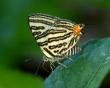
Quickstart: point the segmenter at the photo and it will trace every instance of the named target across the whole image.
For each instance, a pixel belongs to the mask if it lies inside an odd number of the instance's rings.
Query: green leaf
[[[68,67],[66,68],[62,67],[61,65],[57,67],[53,73],[46,79],[45,83],[45,87],[48,88],[99,88],[100,85],[105,76],[107,75],[110,69],[110,38],[104,38],[106,39],[96,40],[92,40],[83,45],[82,49],[83,49],[80,53],[74,56],[72,56],[73,61],[70,61],[69,59],[64,62],[64,64]]]
[[[43,88],[43,80],[40,79],[40,78],[32,76],[31,74],[24,73],[17,70],[13,70],[6,68],[0,67],[0,88]]]

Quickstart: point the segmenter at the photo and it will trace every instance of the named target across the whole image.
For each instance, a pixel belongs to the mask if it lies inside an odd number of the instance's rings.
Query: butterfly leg
[[[54,64],[50,62],[50,67],[53,73],[53,67],[55,68]],[[53,66],[53,67],[52,66]]]
[[[68,59],[71,61],[73,61],[72,58],[69,57]]]
[[[57,62],[58,64],[66,68],[67,68],[67,66],[59,62]]]
[[[42,63],[39,63],[39,64],[35,72],[35,75],[38,75],[38,72],[40,67]]]
[[[46,72],[50,73],[45,67],[44,65],[46,61],[47,63],[48,61],[48,59],[44,54],[43,59],[42,67]]]

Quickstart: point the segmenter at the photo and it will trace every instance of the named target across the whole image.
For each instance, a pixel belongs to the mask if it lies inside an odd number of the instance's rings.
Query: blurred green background
[[[36,77],[31,74],[27,73],[29,74],[23,72],[18,69],[17,70],[16,64],[22,60],[21,56],[27,56],[25,57],[32,56],[41,57],[41,52],[39,52],[39,48],[35,42],[33,37],[29,29],[28,20],[28,16],[34,13],[42,13],[49,14],[55,16],[57,16],[61,18],[68,19],[77,23],[81,23],[85,24],[84,33],[80,41],[80,44],[94,38],[100,38],[109,37],[110,35],[110,0],[62,0],[0,0],[0,88],[25,88],[23,87],[32,88],[42,88],[43,86],[43,81],[40,77]]]

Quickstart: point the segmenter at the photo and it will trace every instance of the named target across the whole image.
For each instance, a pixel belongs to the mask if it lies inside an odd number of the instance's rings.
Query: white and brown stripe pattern
[[[29,22],[30,28],[34,37],[35,37],[36,42],[37,42],[45,56],[49,59],[45,61],[48,61],[53,62],[58,61],[64,58],[65,57],[73,55],[79,51],[80,49],[75,46],[80,37],[81,36],[77,36],[74,34],[72,29],[75,24],[70,21],[64,19],[60,19],[60,18],[47,15],[43,14],[36,14],[29,16]]]

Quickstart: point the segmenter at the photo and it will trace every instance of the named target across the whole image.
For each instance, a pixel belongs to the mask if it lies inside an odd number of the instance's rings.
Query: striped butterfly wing
[[[60,37],[61,38],[58,38],[62,40],[60,42],[62,43],[63,42],[62,46],[59,48],[59,54],[61,54],[63,56],[70,56],[76,54],[79,50],[80,52],[80,48],[77,46],[76,45],[76,44],[78,41],[80,37],[81,36],[76,36],[73,32],[73,26],[76,25],[76,24],[68,20],[62,19],[61,19],[56,22],[55,23],[55,27],[56,25],[57,29],[61,29],[66,31],[67,32],[63,35],[58,37]],[[57,42],[58,43],[59,45],[59,42]]]
[[[45,56],[49,58],[54,58],[52,56],[54,55],[50,52],[49,51],[47,47],[48,47],[48,43],[49,35],[52,35],[59,32],[63,32],[59,30],[55,30],[54,23],[60,18],[56,17],[55,17],[43,14],[38,13],[30,16],[29,17],[29,22],[30,28],[34,37],[36,41],[40,47],[42,51],[45,55]]]
[[[58,61],[59,59],[57,58],[63,59],[63,57],[68,56],[69,56],[75,53],[74,51],[75,51],[74,49],[75,45],[79,39],[80,38],[76,37],[72,31],[72,29],[74,25],[75,24],[71,22],[63,19],[60,19],[60,18],[47,15],[43,14],[34,14],[36,15],[31,15],[29,18],[29,22],[30,28],[32,32],[33,36],[34,36],[36,41],[40,47],[42,51],[48,59],[48,61],[55,62],[53,61]]]

